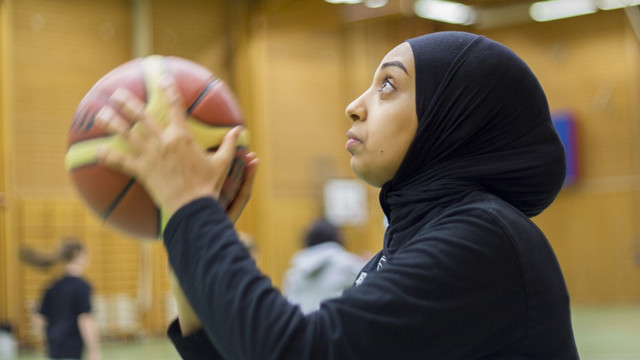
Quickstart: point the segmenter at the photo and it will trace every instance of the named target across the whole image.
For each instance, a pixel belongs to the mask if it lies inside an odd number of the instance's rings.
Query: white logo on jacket
[[[367,275],[367,272],[361,272],[355,282],[355,286],[358,286],[363,282]]]
[[[362,271],[358,276],[355,282],[355,286],[360,286],[367,276],[367,272]],[[380,259],[377,265],[376,270],[376,271],[380,271],[384,266],[384,265],[387,261],[386,257],[383,255]]]

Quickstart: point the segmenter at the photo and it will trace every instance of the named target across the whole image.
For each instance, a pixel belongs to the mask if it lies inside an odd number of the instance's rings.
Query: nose
[[[363,94],[351,102],[346,108],[345,113],[348,118],[353,121],[358,121],[365,120],[367,114],[365,105],[363,99],[364,94]]]

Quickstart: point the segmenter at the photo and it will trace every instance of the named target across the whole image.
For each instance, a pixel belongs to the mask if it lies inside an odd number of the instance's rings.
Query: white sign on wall
[[[368,210],[367,201],[367,194],[365,186],[360,180],[352,179],[331,179],[326,182],[324,188],[325,218],[335,226],[348,226],[361,225],[366,222]]]

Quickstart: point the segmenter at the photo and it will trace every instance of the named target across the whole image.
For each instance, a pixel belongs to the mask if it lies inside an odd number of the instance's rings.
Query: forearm
[[[84,313],[78,316],[78,324],[82,338],[89,354],[91,359],[97,359],[96,355],[100,353],[100,344],[98,327],[94,317],[89,313]]]
[[[178,320],[181,332],[183,336],[187,336],[201,329],[202,325],[185,295],[171,267],[169,270],[169,278],[173,294],[177,304],[178,316]]]
[[[38,313],[34,313],[32,319],[34,326],[38,329],[42,329],[40,330],[45,331],[47,325],[47,321],[45,317],[42,314]]]

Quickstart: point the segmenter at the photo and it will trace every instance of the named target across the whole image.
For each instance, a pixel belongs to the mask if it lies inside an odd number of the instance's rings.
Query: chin
[[[380,181],[374,176],[370,173],[361,169],[360,169],[353,163],[353,159],[352,158],[351,166],[352,170],[357,177],[365,182],[371,186],[378,188],[383,187],[381,186],[385,183]]]

